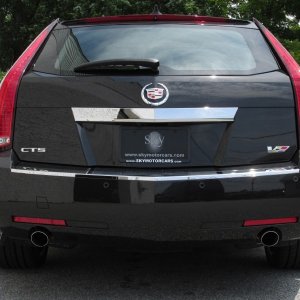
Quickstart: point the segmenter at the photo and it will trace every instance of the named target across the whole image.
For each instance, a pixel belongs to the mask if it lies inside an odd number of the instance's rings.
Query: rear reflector
[[[0,151],[6,150],[11,147],[12,131],[13,122],[14,114],[14,108],[19,84],[23,74],[26,70],[28,66],[40,47],[43,43],[54,26],[56,25],[57,21],[55,21],[42,31],[38,37],[33,41],[10,69],[2,81],[0,85]]]
[[[294,89],[294,90],[298,112],[298,123],[300,126],[300,67],[296,61],[293,57],[288,51],[278,40],[271,32],[258,21],[254,19],[255,22],[275,52],[275,53],[278,57],[278,58],[286,69],[291,79]]]
[[[65,220],[54,219],[40,218],[23,217],[17,216],[13,216],[12,218],[13,222],[20,223],[38,224],[45,225],[65,226],[67,226],[67,224]]]
[[[286,218],[280,218],[270,219],[252,220],[245,220],[243,225],[244,227],[255,226],[266,225],[283,224],[292,223],[296,223],[298,222],[298,218],[296,217],[288,217]]]

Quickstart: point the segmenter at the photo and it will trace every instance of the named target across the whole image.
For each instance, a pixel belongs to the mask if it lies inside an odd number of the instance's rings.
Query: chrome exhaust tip
[[[49,243],[49,238],[48,234],[43,231],[39,230],[38,230],[31,232],[30,238],[31,242],[34,246],[42,248],[42,247],[46,247]]]
[[[258,236],[260,243],[261,244],[266,247],[271,247],[275,246],[279,243],[281,239],[281,235],[279,230],[274,229],[270,229],[268,230],[262,231]]]

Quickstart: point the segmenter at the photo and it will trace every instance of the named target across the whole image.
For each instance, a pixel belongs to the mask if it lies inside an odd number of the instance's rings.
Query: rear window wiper
[[[102,60],[85,63],[74,68],[74,72],[79,73],[97,73],[103,71],[124,71],[149,70],[154,72],[158,72],[159,68],[159,59],[112,59],[110,60]]]

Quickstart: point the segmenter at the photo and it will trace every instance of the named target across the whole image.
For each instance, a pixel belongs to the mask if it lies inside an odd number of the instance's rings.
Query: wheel
[[[293,242],[289,242],[289,244],[282,246],[269,247],[265,247],[265,250],[267,261],[271,266],[278,268],[299,268],[300,266],[300,241],[291,241]]]
[[[35,247],[24,241],[16,240],[7,238],[3,241],[1,241],[0,250],[0,266],[3,268],[27,269],[32,268],[36,268],[40,267],[45,264],[47,256],[48,251],[48,247],[38,248],[40,247]]]

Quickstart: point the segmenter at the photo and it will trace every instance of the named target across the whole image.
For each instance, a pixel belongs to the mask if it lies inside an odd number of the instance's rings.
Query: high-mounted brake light
[[[289,52],[268,29],[255,19],[254,21],[261,31],[275,52],[277,57],[285,68],[289,75],[291,79],[294,89],[298,114],[298,123],[300,126],[300,66]]]
[[[133,15],[111,16],[107,16],[88,18],[79,19],[77,20],[65,21],[62,23],[66,25],[79,24],[103,23],[136,22],[152,22],[156,21],[161,22],[187,22],[199,24],[208,23],[212,23],[243,24],[249,24],[248,21],[241,20],[231,19],[220,17],[201,16],[195,15],[186,15],[164,14],[146,14],[142,15]]]
[[[89,23],[115,22],[134,21],[185,21],[190,22],[188,21],[195,22],[214,22],[223,23],[228,21],[226,20],[230,21],[230,19],[219,17],[200,16],[184,15],[161,14],[155,15],[156,14],[152,14],[150,15],[135,15],[113,16],[109,16],[89,18],[85,18],[80,20],[81,21]]]
[[[0,85],[0,151],[6,150],[11,147],[13,120],[14,116],[14,112],[15,102],[18,90],[19,84],[23,74],[26,70],[28,66],[43,43],[54,26],[56,25],[57,21],[55,21],[44,29],[39,35],[28,47],[18,59],[8,72],[2,81]]]

